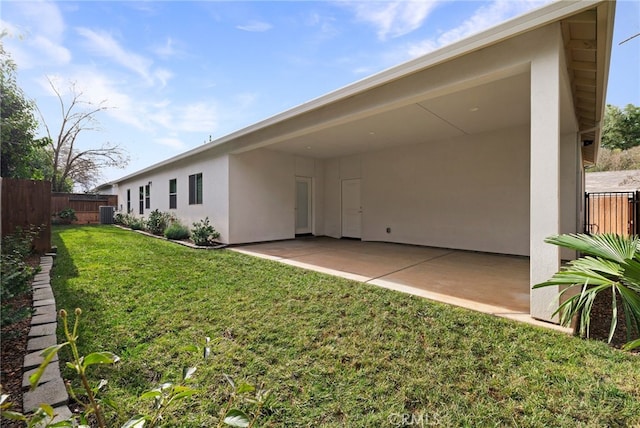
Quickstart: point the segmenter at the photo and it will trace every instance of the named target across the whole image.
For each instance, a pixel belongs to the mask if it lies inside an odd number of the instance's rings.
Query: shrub
[[[171,223],[175,221],[175,217],[174,217],[169,213],[160,212],[157,208],[149,214],[149,218],[146,222],[146,229],[153,234],[158,235],[163,235],[165,230]]]
[[[57,215],[62,219],[70,223],[73,221],[77,220],[77,218],[75,210],[69,207],[68,207],[64,209]]]
[[[142,218],[132,217],[127,221],[127,226],[131,228],[133,230],[144,230],[145,228],[145,220]]]
[[[190,237],[190,232],[188,227],[183,225],[178,221],[174,221],[170,226],[166,228],[164,232],[164,236],[168,239],[177,240],[186,239]]]
[[[216,231],[212,225],[210,225],[208,217],[204,218],[206,219],[193,223],[193,227],[191,231],[191,235],[192,239],[196,245],[201,246],[209,246],[214,244],[216,239],[220,236],[220,233]]]
[[[29,283],[38,269],[32,267],[26,262],[26,258],[33,252],[33,242],[40,232],[40,228],[32,226],[27,230],[17,228],[15,233],[5,236],[2,241],[2,250],[0,256],[0,301],[2,301],[2,305],[0,317],[0,322],[2,326],[8,325],[15,322],[23,319],[30,314],[30,310],[18,309],[14,308],[6,301],[29,291]]]
[[[114,216],[114,224],[124,225],[125,223],[125,217],[126,215],[122,213],[116,213]]]
[[[583,256],[570,262],[546,282],[535,285],[534,289],[549,286],[567,286],[560,292],[561,296],[577,290],[579,291],[560,304],[554,315],[559,313],[561,324],[567,326],[577,316],[581,335],[589,337],[590,318],[594,300],[598,294],[609,289],[613,295],[612,301],[612,315],[608,343],[612,341],[618,322],[617,296],[622,304],[627,333],[626,349],[640,348],[640,338],[633,339],[632,334],[640,334],[640,236],[627,237],[614,234],[591,235],[581,234],[567,234],[547,238],[545,242],[577,251]]]

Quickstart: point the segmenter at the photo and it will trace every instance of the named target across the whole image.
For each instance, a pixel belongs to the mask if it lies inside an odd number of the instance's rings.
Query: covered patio
[[[445,303],[524,322],[565,331],[570,331],[553,324],[532,319],[529,310],[529,257],[512,256],[402,244],[316,237],[290,240],[251,244],[231,247],[235,251],[295,266],[383,287]]]

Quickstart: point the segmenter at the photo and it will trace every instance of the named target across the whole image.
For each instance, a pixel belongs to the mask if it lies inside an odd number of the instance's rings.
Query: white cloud
[[[166,86],[169,80],[173,77],[173,73],[171,71],[164,69],[161,68],[154,71],[153,75],[160,83],[162,87]]]
[[[47,78],[51,80],[64,99],[68,99],[72,85],[75,85],[76,91],[82,94],[80,99],[95,106],[102,104],[107,108],[104,113],[116,120],[141,130],[148,129],[143,120],[144,116],[144,108],[142,103],[137,103],[129,93],[122,91],[110,78],[91,68],[81,67],[63,78],[59,75],[52,75],[42,78],[39,83],[51,96],[55,96]]]
[[[354,11],[358,20],[371,23],[376,29],[379,40],[385,40],[390,37],[393,38],[407,34],[419,28],[427,18],[438,2],[437,0],[407,1],[398,0],[387,2],[365,1],[341,3]]]
[[[154,141],[161,145],[180,150],[184,149],[188,146],[182,141],[176,137],[162,137],[160,138],[156,138]]]
[[[248,23],[241,25],[236,26],[236,28],[244,31],[253,32],[264,32],[269,30],[273,28],[271,24],[261,21],[249,21]]]
[[[192,132],[206,132],[213,133],[217,126],[217,116],[215,106],[210,103],[200,102],[187,105],[179,109],[177,116],[178,116],[178,120],[176,124],[177,129],[181,131]]]
[[[341,32],[334,26],[335,18],[321,15],[317,12],[313,12],[308,15],[306,22],[307,25],[313,27],[318,28],[320,31],[319,35],[321,39],[329,39],[336,36]]]
[[[7,49],[21,69],[28,69],[46,65],[65,65],[71,61],[71,52],[62,44],[66,27],[61,13],[56,3],[43,1],[33,2],[13,2],[3,5],[4,9],[12,7],[11,14],[5,13],[5,16],[10,15],[15,22],[0,21],[0,27],[10,35],[5,40]]]
[[[168,37],[164,44],[153,46],[152,50],[157,56],[163,59],[168,59],[177,55],[180,53],[176,46],[176,42],[172,38]]]
[[[151,60],[135,53],[126,50],[109,34],[105,32],[100,32],[81,27],[76,29],[77,33],[85,39],[87,49],[95,54],[109,58],[118,64],[136,73],[147,80],[151,80],[150,68],[152,64]]]
[[[163,88],[167,83],[173,76],[173,72],[160,68],[152,69],[153,62],[151,59],[127,50],[111,35],[105,32],[80,27],[75,30],[85,39],[85,45],[88,50],[96,55],[102,56],[110,59],[119,65],[135,73],[142,78],[149,84],[159,83]]]
[[[410,57],[416,57],[426,54],[443,46],[445,46],[499,24],[509,19],[550,2],[552,0],[496,0],[491,3],[480,7],[475,12],[471,17],[467,19],[459,26],[446,31],[434,38],[427,39],[409,46],[407,50]]]

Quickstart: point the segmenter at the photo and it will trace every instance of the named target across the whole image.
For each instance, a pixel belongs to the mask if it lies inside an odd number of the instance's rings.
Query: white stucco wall
[[[323,214],[322,197],[324,183],[322,179],[323,174],[322,161],[290,155],[285,153],[262,149],[230,156],[230,243],[242,243],[275,240],[290,239],[295,238],[295,177],[300,176],[312,178],[314,199],[312,203],[313,211],[314,234],[322,234]]]
[[[139,217],[139,187],[151,183],[150,209],[145,208],[142,217],[148,217],[149,213],[155,209],[165,212],[170,212],[176,215],[184,225],[191,227],[193,222],[209,217],[210,222],[221,234],[220,241],[227,242],[229,235],[228,186],[229,166],[228,155],[218,156],[201,156],[195,161],[181,161],[139,176],[132,180],[120,182],[118,188],[119,204],[123,205],[123,211],[126,211],[127,189],[131,189],[131,202],[132,214]],[[189,190],[188,185],[189,175],[203,173],[203,204],[189,205]],[[169,209],[169,182],[172,178],[177,180],[177,209]]]
[[[442,247],[514,254],[526,254],[528,249],[528,184],[529,180],[528,151],[528,127],[489,133],[477,136],[467,136],[433,144],[419,145],[376,153],[363,157],[362,195],[363,199],[363,240],[381,240]],[[391,233],[386,233],[386,227],[391,227]]]

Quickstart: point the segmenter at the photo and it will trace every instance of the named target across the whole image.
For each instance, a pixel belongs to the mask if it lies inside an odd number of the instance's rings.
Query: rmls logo
[[[392,426],[402,427],[409,426],[423,427],[430,426],[434,426],[438,425],[438,414],[418,413],[390,413],[387,419]]]

